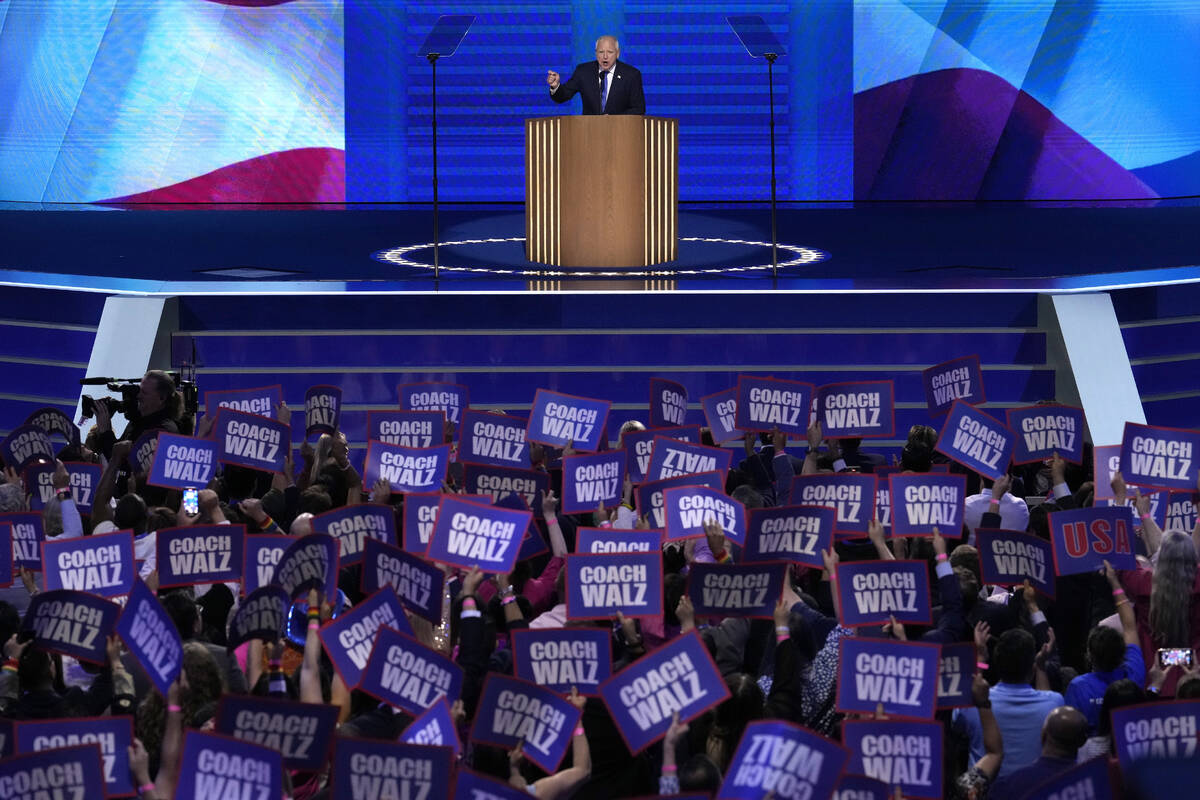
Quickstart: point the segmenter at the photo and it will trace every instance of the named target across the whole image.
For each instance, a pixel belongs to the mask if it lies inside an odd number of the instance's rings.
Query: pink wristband
[[[989,664],[985,662],[979,661],[981,662],[977,662],[976,666],[980,671],[985,671],[989,669]]]
[[[599,528],[611,528],[612,524],[608,519],[603,521],[599,523]]]
[[[937,554],[935,560],[938,562],[944,562],[948,561],[948,555],[943,553],[944,554]]]
[[[505,606],[516,601],[516,595],[509,595],[502,598],[500,602],[502,606]]]
[[[1144,520],[1143,521],[1152,519],[1152,514],[1148,513],[1140,515],[1140,519]]]
[[[179,705],[174,705],[172,704],[167,706],[167,711],[170,713],[181,713],[183,708]]]
[[[666,765],[664,764],[661,771],[664,773],[674,773],[678,770],[676,765]]]
[[[464,610],[477,608],[476,600],[472,597],[465,597],[462,602],[462,607]]]
[[[776,640],[778,644],[789,639],[789,634],[781,633],[776,633]]]
[[[573,731],[573,736],[581,736],[585,735],[584,726],[580,725]]]
[[[1112,589],[1112,594],[1115,598],[1115,596],[1124,595],[1125,593],[1124,588],[1118,588],[1113,590]]]
[[[138,788],[138,793],[143,795],[154,790],[155,784],[151,782],[143,785]]]

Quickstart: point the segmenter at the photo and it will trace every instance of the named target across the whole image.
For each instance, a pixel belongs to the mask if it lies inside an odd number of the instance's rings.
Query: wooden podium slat
[[[677,195],[678,125],[674,119],[633,116],[570,116],[526,120],[526,224],[527,258],[535,262],[567,267],[615,268],[645,266],[673,259],[677,253]]]

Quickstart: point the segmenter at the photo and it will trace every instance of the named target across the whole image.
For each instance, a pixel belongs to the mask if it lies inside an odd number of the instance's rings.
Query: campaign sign
[[[955,538],[959,535],[963,523],[966,483],[966,475],[918,474],[909,473],[889,476],[889,480],[892,509],[892,536],[901,537],[930,535],[936,529],[946,537]]]
[[[399,800],[445,800],[449,797],[454,754],[451,748],[354,738],[339,736],[334,749],[330,796],[342,800],[379,800],[384,797]]]
[[[12,528],[12,523],[0,523],[0,587],[7,587],[12,585],[14,572],[13,559],[14,554]]]
[[[1007,410],[1007,425],[1016,436],[1013,458],[1014,464],[1024,464],[1038,462],[1050,458],[1056,454],[1067,462],[1082,463],[1084,425],[1084,411],[1080,408],[1061,405],[1037,405]]]
[[[574,687],[582,694],[596,694],[599,685],[611,676],[612,650],[611,632],[605,628],[573,628],[520,630],[512,633],[512,645],[515,676],[565,695]]]
[[[894,411],[894,382],[890,380],[850,382],[828,384],[815,389],[815,405],[817,416],[822,426],[822,435],[826,438],[847,438],[892,436],[895,428]]]
[[[638,431],[631,431],[624,434],[621,439],[622,447],[628,455],[627,468],[631,481],[637,484],[645,482],[655,441],[659,436],[683,442],[700,443],[700,427],[695,425],[666,428],[654,428]]]
[[[14,429],[0,444],[0,452],[8,466],[14,467],[18,472],[22,472],[37,459],[43,458],[51,462],[55,460],[55,452],[48,436],[42,428],[27,424]]]
[[[281,385],[252,388],[215,391],[205,391],[205,417],[213,417],[223,408],[228,408],[245,413],[267,416],[272,416],[283,401]]]
[[[502,499],[508,492],[520,495],[529,509],[535,509],[539,517],[542,494],[550,488],[550,479],[548,474],[542,471],[466,463],[464,467],[464,488],[467,493],[488,496],[493,502]]]
[[[278,641],[283,635],[292,602],[283,589],[272,585],[264,585],[252,591],[238,606],[229,625],[227,646],[230,651],[248,641],[259,640],[272,643]]]
[[[463,500],[447,495],[442,497],[426,557],[428,561],[457,565],[467,570],[476,565],[486,572],[511,572],[517,558],[520,544],[532,518],[532,512],[506,509]]]
[[[153,430],[142,435],[133,444],[129,457],[129,463],[135,473],[148,475],[152,471],[154,459],[157,451],[158,437],[164,432]],[[215,462],[215,443],[213,445],[214,460]],[[212,443],[211,438],[202,441]]]
[[[1170,702],[1158,702],[1121,707],[1112,710],[1111,720],[1115,750],[1123,772],[1128,772],[1136,761],[1147,759],[1196,759],[1200,719],[1200,700],[1174,700]]]
[[[444,698],[431,705],[429,709],[413,720],[400,736],[398,740],[404,743],[440,747],[449,747],[456,758],[461,753],[461,745],[448,701]]]
[[[457,384],[434,382],[400,384],[398,388],[400,409],[408,411],[442,411],[446,418],[457,425],[460,421],[462,412],[469,407],[469,392],[466,386]]]
[[[682,383],[678,383],[662,378],[650,378],[650,428],[663,428],[675,425],[682,425],[687,413],[688,394]]]
[[[940,654],[936,708],[940,710],[973,706],[972,686],[977,655],[974,644],[970,642],[957,643],[940,645]]]
[[[100,717],[22,721],[15,726],[15,752],[19,755],[40,752],[81,745],[98,745],[100,749],[105,797],[131,796],[137,793],[129,768],[128,750],[133,738],[133,722],[130,716]],[[13,794],[3,793],[7,797],[18,796],[19,792]]]
[[[464,767],[459,769],[456,776],[453,800],[529,800],[529,791],[517,789],[502,781],[476,773]]]
[[[0,514],[0,524],[12,524],[12,555],[14,568],[24,567],[33,571],[42,571],[41,546],[45,539],[41,512],[8,512]]]
[[[837,791],[831,796],[830,800],[892,800],[893,796],[892,788],[886,783],[863,775],[843,774],[838,784]]]
[[[518,417],[469,409],[464,412],[459,448],[458,461],[521,468],[530,467],[529,444],[526,440],[527,421]]]
[[[152,456],[147,481],[151,485],[168,488],[181,489],[192,487],[204,488],[215,474],[215,466],[218,459],[218,443],[212,440],[159,432]]]
[[[935,417],[948,412],[956,400],[972,405],[978,405],[986,401],[979,356],[975,355],[956,359],[934,366],[923,371],[922,377],[929,413]]]
[[[777,429],[785,433],[804,437],[809,424],[812,398],[814,389],[812,384],[795,381],[745,376],[738,376],[735,425],[744,431],[771,431]]]
[[[385,586],[357,605],[339,615],[321,628],[318,634],[325,651],[347,687],[352,688],[356,687],[369,660],[379,630],[388,627],[410,636],[415,636],[403,607],[395,593],[390,587]]]
[[[772,618],[775,607],[781,596],[788,569],[787,562],[768,562],[744,564],[722,564],[697,562],[692,565],[688,580],[688,595],[692,600],[696,616]]]
[[[101,465],[81,462],[64,462],[70,478],[70,488],[73,500],[81,513],[88,514],[92,513],[95,491],[98,486],[102,471]],[[37,461],[28,467],[24,476],[25,482],[31,495],[30,510],[41,511],[56,495],[56,490],[53,484],[53,478],[58,464],[51,461]]]
[[[866,535],[873,517],[876,491],[876,479],[872,474],[838,473],[794,476],[791,484],[790,501],[798,505],[812,505],[834,507],[837,511],[834,533],[843,536]]]
[[[927,566],[924,561],[893,560],[841,563],[837,567],[837,586],[843,625],[850,627],[887,622],[892,615],[900,623],[931,624],[932,614]]]
[[[846,720],[843,724],[842,737],[844,745],[851,754],[847,770],[874,778],[892,786],[899,786],[905,797],[925,798],[939,800],[943,797],[943,727],[940,722],[876,720]]]
[[[380,479],[387,480],[392,491],[407,493],[414,492],[434,492],[440,490],[446,478],[449,459],[450,444],[443,444],[427,448],[411,448],[385,444],[377,441],[369,441],[364,468],[363,480],[365,486],[371,487]]]
[[[635,488],[635,498],[638,514],[646,517],[652,528],[663,529],[666,524],[665,493],[667,489],[678,487],[707,487],[716,492],[724,492],[724,478],[718,471],[693,475],[687,475],[641,484]]]
[[[672,723],[672,715],[677,712],[680,723],[686,723],[730,697],[728,688],[697,632],[693,630],[674,639],[629,665],[600,686],[600,694],[631,753],[637,754],[662,737]]]
[[[1121,469],[1121,445],[1107,445],[1093,447],[1093,476],[1095,500],[1112,499],[1114,495],[1111,484],[1113,474]]]
[[[1167,523],[1167,511],[1171,493],[1165,490],[1147,490],[1141,492],[1142,496],[1149,499],[1150,507],[1149,513],[1160,530],[1165,531]],[[1135,531],[1140,530],[1142,526],[1142,522],[1136,508],[1136,496],[1127,494],[1124,504],[1118,504],[1114,498],[1095,504],[1110,507],[1123,507],[1128,511],[1131,522]],[[1190,534],[1190,528],[1183,531]]]
[[[274,749],[224,735],[188,730],[185,736],[179,776],[173,800],[211,800],[215,798],[255,798],[259,800],[272,800],[282,795],[282,755]]]
[[[284,473],[284,461],[291,447],[291,431],[289,426],[269,417],[247,414],[229,409],[222,409],[217,416],[212,434],[217,444],[217,458],[221,462],[279,474]],[[160,451],[165,444],[160,438]]]
[[[361,589],[370,595],[382,587],[390,586],[404,605],[415,613],[437,625],[441,620],[443,587],[445,576],[441,569],[392,545],[369,538],[366,544],[361,581]]]
[[[441,411],[367,411],[367,439],[410,448],[424,448],[443,443],[445,422],[445,414]]]
[[[976,546],[979,554],[981,578],[985,584],[1007,586],[1020,585],[1028,578],[1036,589],[1052,599],[1055,595],[1054,560],[1051,543],[1035,536],[1018,531],[979,528],[976,532]]]
[[[337,577],[339,565],[337,540],[327,534],[313,533],[297,540],[290,545],[278,562],[271,583],[281,586],[293,601],[313,588],[320,590],[328,598],[336,595]]]
[[[701,486],[685,486],[666,489],[664,494],[666,539],[670,541],[705,536],[704,524],[709,521],[715,521],[729,540],[739,545],[745,545],[746,526],[744,505],[726,495],[723,491]]]
[[[572,455],[563,458],[562,497],[562,512],[569,514],[591,512],[601,504],[609,508],[621,504],[626,468],[627,454],[625,450],[612,450],[594,454]]]
[[[1011,460],[1016,437],[1007,427],[987,414],[964,402],[955,402],[940,433],[935,449],[955,461],[980,474],[993,480],[1000,478],[1007,470]]]
[[[369,503],[337,508],[315,516],[312,520],[313,531],[332,535],[339,543],[340,567],[350,566],[362,562],[365,540],[373,539],[390,544],[396,544],[395,514],[391,505]]]
[[[1128,484],[1171,490],[1194,491],[1197,485],[1197,478],[1200,473],[1200,431],[1160,427],[1127,422],[1124,429],[1120,460],[1122,475]]]
[[[462,668],[452,660],[422,645],[415,639],[385,626],[378,631],[374,648],[360,679],[358,688],[382,701],[403,709],[415,715],[422,713],[443,697],[451,703],[459,699],[464,675]]]
[[[315,434],[335,434],[339,430],[339,426],[343,391],[341,387],[332,385],[317,385],[307,389],[305,396],[305,434],[307,438]]]
[[[1116,570],[1136,568],[1133,528],[1128,509],[1117,507],[1093,507],[1081,509],[1052,512],[1048,515],[1056,576],[1098,571],[1107,559]]]
[[[34,411],[24,420],[23,425],[30,426],[40,429],[49,437],[55,434],[61,435],[69,444],[79,444],[80,436],[79,428],[74,424],[69,416],[60,409],[47,406]]]
[[[156,537],[157,566],[160,588],[237,581],[241,579],[244,566],[243,544],[246,526],[239,524],[186,526],[159,530]]]
[[[872,714],[881,703],[885,713],[892,716],[926,719],[932,718],[935,708],[941,650],[937,644],[871,638],[843,637],[840,641],[836,709],[843,712]]]
[[[736,426],[737,394],[737,388],[733,387],[727,390],[702,397],[701,404],[707,424],[712,434],[713,440],[718,444],[735,439],[742,439],[745,432]]]
[[[1164,522],[1160,527],[1163,531],[1174,530],[1182,531],[1190,534],[1197,521],[1197,509],[1190,492],[1173,492],[1169,494]]]
[[[128,649],[140,663],[154,684],[165,697],[171,684],[179,675],[182,664],[182,640],[172,619],[164,609],[154,593],[139,579],[135,584],[116,624],[116,630]]]
[[[684,475],[690,475],[716,471],[723,475],[727,474],[732,463],[733,452],[727,448],[713,447],[674,440],[668,437],[656,436],[653,441],[651,456],[645,472],[645,481],[657,481]]]
[[[608,528],[577,528],[576,533],[576,553],[585,554],[654,552],[660,550],[663,532],[659,530],[623,530]]]
[[[7,758],[0,762],[0,795],[13,800],[40,800],[44,798],[74,798],[95,797],[98,790],[106,785],[100,746],[94,744],[84,744],[79,746],[58,748]]]
[[[1112,782],[1110,778],[1107,758],[1097,757],[1059,773],[1052,778],[1040,784],[1029,793],[1022,796],[1022,800],[1070,800],[1074,798],[1087,798],[1087,800],[1112,800],[1113,796]]]
[[[28,609],[22,621],[22,630],[33,633],[35,644],[44,649],[101,665],[106,662],[106,639],[112,633],[121,610],[118,605],[94,594],[68,590],[41,591],[31,598]]]
[[[89,592],[106,597],[112,597],[128,594],[132,586],[135,573],[135,559],[132,531],[119,531],[106,534],[62,540],[45,540],[42,545],[43,575],[44,589],[65,589]]]
[[[795,724],[773,720],[757,720],[747,725],[717,795],[718,800],[760,800],[767,795],[782,798],[829,798],[837,785],[849,755],[842,746]]]
[[[404,549],[411,553],[423,555],[426,550],[436,517],[442,492],[431,492],[429,493],[412,493],[405,496],[403,508],[403,523]]]
[[[270,584],[273,580],[276,568],[283,555],[292,544],[297,541],[298,537],[273,534],[253,534],[244,536],[244,556],[242,590],[244,594],[250,594],[259,588]]]
[[[570,442],[576,450],[587,452],[597,451],[606,428],[607,417],[611,406],[611,401],[573,396],[538,388],[530,412],[526,437],[528,441],[563,448]]]
[[[326,760],[337,723],[339,710],[338,706],[318,703],[308,703],[248,695],[226,693],[220,698],[214,728],[216,732],[278,751],[283,757],[284,766],[289,769],[317,771],[322,768]]]
[[[511,749],[520,743],[525,756],[534,764],[551,774],[555,772],[565,754],[574,730],[581,717],[581,710],[554,691],[531,682],[493,672],[488,674],[479,701],[469,738],[474,741]]]
[[[747,533],[744,558],[748,562],[783,560],[819,568],[823,567],[822,551],[831,547],[837,512],[835,508],[820,506],[785,506],[781,507],[750,509],[748,513]]]
[[[567,555],[565,568],[567,618],[572,620],[591,619],[611,619],[619,609],[626,617],[643,617],[660,616],[663,612],[663,579],[661,550],[648,553],[626,553],[595,555]]]
[[[875,518],[883,529],[886,537],[892,534],[892,498],[889,477],[881,476],[877,468],[875,472],[876,482],[875,507]]]

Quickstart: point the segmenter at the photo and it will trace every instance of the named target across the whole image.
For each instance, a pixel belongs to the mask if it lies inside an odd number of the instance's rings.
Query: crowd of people
[[[840,647],[850,637],[868,635],[941,644],[973,643],[978,665],[971,688],[971,706],[936,713],[945,731],[944,796],[1012,800],[1081,762],[1106,758],[1113,792],[1138,797],[1114,759],[1112,713],[1126,705],[1200,698],[1199,668],[1162,665],[1160,647],[1192,650],[1200,646],[1199,529],[1161,531],[1149,511],[1150,498],[1128,490],[1118,472],[1112,480],[1117,503],[1130,502],[1140,527],[1138,568],[1054,577],[1053,600],[1027,583],[1009,588],[984,583],[975,529],[1017,529],[1048,540],[1048,513],[1094,504],[1089,448],[1079,466],[1054,457],[990,481],[971,474],[964,528],[915,539],[889,538],[877,520],[865,539],[839,540],[824,554],[825,569],[792,565],[773,619],[698,618],[686,591],[687,575],[695,563],[737,563],[741,551],[712,523],[702,538],[663,544],[664,604],[658,617],[580,623],[567,619],[562,577],[579,527],[649,528],[627,485],[624,504],[582,515],[560,514],[560,453],[534,445],[529,468],[549,473],[551,489],[540,498],[539,527],[550,551],[518,563],[510,575],[447,569],[447,598],[441,625],[412,614],[410,624],[420,642],[456,660],[466,677],[452,714],[462,733],[461,767],[498,778],[534,797],[614,798],[662,794],[717,794],[749,723],[770,719],[789,721],[837,742],[847,717],[835,705]],[[340,506],[365,502],[391,504],[400,521],[405,497],[383,482],[364,488],[344,436],[324,434],[277,475],[227,465],[201,493],[195,514],[181,507],[181,493],[148,485],[130,464],[130,447],[145,431],[189,431],[169,376],[151,371],[138,398],[140,415],[117,437],[103,408],[86,440],[58,458],[105,465],[92,513],[82,516],[72,500],[66,469],[59,467],[43,516],[47,540],[132,529],[142,581],[155,590],[184,642],[183,672],[164,697],[114,635],[109,641],[106,664],[92,666],[40,649],[25,635],[19,608],[0,603],[0,633],[5,662],[0,677],[0,718],[23,720],[128,715],[137,736],[127,755],[133,783],[144,798],[171,798],[178,785],[183,732],[210,729],[221,697],[234,694],[282,697],[337,707],[339,736],[396,741],[414,716],[343,684],[317,634],[333,615],[364,601],[358,566],[341,569],[338,597],[308,596],[307,627],[273,642],[254,641],[229,649],[227,625],[241,599],[238,585],[157,588],[155,531],[190,524],[243,524],[249,533],[311,533],[313,517]],[[631,754],[603,702],[571,692],[583,718],[560,770],[548,775],[515,751],[470,741],[467,735],[488,673],[513,674],[512,633],[583,624],[611,632],[614,674],[685,633],[697,631],[727,683],[729,698],[698,717],[673,721],[663,740]],[[748,435],[726,478],[725,493],[751,509],[788,505],[792,475],[842,471],[871,473],[883,463],[852,440],[824,440],[818,424],[802,442],[777,433]],[[935,614],[930,626],[890,623],[869,633],[842,624],[835,585],[838,563],[893,558],[926,562]],[[929,472],[939,460],[934,429],[916,426],[895,461],[903,472]],[[284,793],[293,798],[330,797],[329,770],[287,772]],[[29,489],[10,467],[0,488],[0,513],[27,509]],[[461,469],[452,463],[443,491],[461,492]],[[31,596],[39,592],[37,575],[23,568],[18,573]],[[627,421],[621,435],[642,425]]]

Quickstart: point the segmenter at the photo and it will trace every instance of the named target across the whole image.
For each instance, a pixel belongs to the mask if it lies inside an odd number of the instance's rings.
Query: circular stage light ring
[[[549,266],[545,268],[529,269],[502,267],[475,267],[440,264],[438,269],[443,272],[507,276],[523,278],[527,277],[616,278],[626,277],[643,278],[718,275],[772,271],[772,265],[767,263],[747,266],[734,266],[707,268],[678,268],[658,269],[642,268],[620,269],[567,269]],[[432,270],[433,264],[413,260],[410,255],[422,250],[432,250],[433,242],[394,248],[376,253],[373,257],[380,261],[411,269]],[[829,259],[831,254],[813,248],[779,243],[777,247],[779,251],[791,254],[791,258],[778,264],[779,270],[816,263]],[[708,237],[680,237],[679,241],[754,246],[770,248],[772,243],[748,240]],[[466,239],[439,243],[439,247],[525,242],[525,237],[505,237],[499,238]]]

